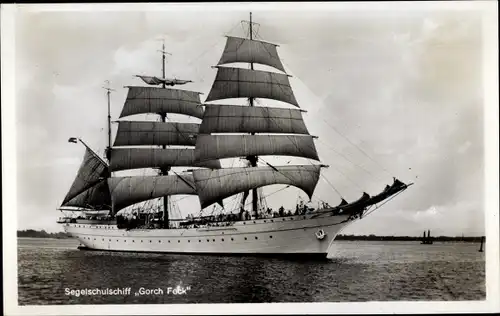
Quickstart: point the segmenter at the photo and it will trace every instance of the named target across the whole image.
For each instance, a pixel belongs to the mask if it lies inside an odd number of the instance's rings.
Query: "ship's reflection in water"
[[[340,242],[334,259],[328,261],[249,257],[236,257],[127,253],[113,253],[93,251],[78,251],[72,247],[56,246],[64,241],[47,240],[42,247],[39,240],[33,247],[27,239],[20,239],[19,250],[19,305],[44,304],[156,304],[183,303],[250,303],[273,302],[334,302],[380,300],[476,300],[485,298],[484,273],[484,253],[478,253],[476,244],[441,244],[431,248],[415,243],[398,243]],[[115,290],[117,294],[67,295],[69,291],[86,289]],[[127,295],[115,289],[131,288],[131,293]]]

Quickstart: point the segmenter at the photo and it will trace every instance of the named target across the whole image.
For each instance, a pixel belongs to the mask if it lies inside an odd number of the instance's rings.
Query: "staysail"
[[[111,198],[108,185],[107,183],[107,179],[103,179],[96,184],[61,205],[67,207],[76,207],[81,208],[98,210],[107,209],[111,209]]]

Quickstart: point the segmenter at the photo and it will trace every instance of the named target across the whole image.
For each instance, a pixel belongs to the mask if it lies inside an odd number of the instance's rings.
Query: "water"
[[[34,238],[18,238],[19,305],[74,304],[141,304],[275,302],[321,302],[455,300],[485,300],[485,254],[478,252],[479,245],[472,243],[436,243],[432,245],[422,245],[418,242],[397,242],[337,241],[337,247],[332,254],[336,257],[328,262],[265,258],[126,253],[112,253],[96,251],[80,251],[76,249],[78,241]],[[131,294],[101,295],[66,295],[66,291],[83,289],[130,288]],[[141,289],[162,289],[163,294],[135,295]],[[167,293],[169,287],[184,289],[186,293],[175,295]]]

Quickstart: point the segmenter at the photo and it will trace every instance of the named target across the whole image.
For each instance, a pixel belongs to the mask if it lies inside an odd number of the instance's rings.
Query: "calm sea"
[[[333,259],[328,261],[299,261],[286,259],[127,253],[113,253],[77,250],[78,241],[34,238],[18,238],[19,305],[71,304],[97,304],[206,303],[259,302],[335,302],[413,300],[485,300],[485,254],[478,252],[479,245],[474,243],[436,243],[432,245],[422,245],[418,242],[393,242],[337,241]],[[86,289],[93,291],[86,295],[77,292]],[[175,289],[182,294],[172,294]],[[130,295],[125,291],[130,287]],[[98,294],[97,289],[105,294]]]

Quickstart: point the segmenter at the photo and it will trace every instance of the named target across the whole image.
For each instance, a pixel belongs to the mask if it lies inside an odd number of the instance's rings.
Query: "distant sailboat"
[[[428,230],[428,232],[427,237],[425,232],[424,230],[423,237],[421,244],[433,244],[433,239],[430,235],[430,230]]]
[[[394,182],[377,195],[371,196],[364,192],[358,200],[350,203],[343,199],[335,208],[325,202],[314,211],[304,205],[298,205],[294,213],[280,209],[279,214],[272,214],[264,202],[261,187],[279,184],[300,188],[312,199],[322,168],[328,167],[321,164],[314,142],[315,137],[310,135],[303,118],[285,70],[277,52],[277,45],[253,39],[251,13],[249,38],[227,37],[225,48],[217,66],[217,74],[205,103],[230,98],[246,98],[249,106],[201,103],[199,92],[165,87],[189,83],[191,80],[165,79],[165,46],[162,51],[162,77],[139,76],[146,84],[160,87],[131,86],[119,118],[137,114],[153,113],[159,115],[159,121],[119,121],[116,137],[112,146],[108,86],[108,147],[106,153],[107,163],[78,138],[71,138],[69,142],[79,142],[86,146],[85,155],[75,180],[59,209],[84,211],[78,218],[68,218],[63,224],[65,231],[76,237],[88,249],[120,251],[183,253],[260,254],[326,255],[338,232],[370,210],[374,210],[380,202],[387,201],[410,186],[395,178]],[[198,196],[200,210],[222,204],[225,198],[242,195],[235,212],[184,218],[171,218],[173,203],[168,199],[176,195]],[[261,155],[301,157],[316,160],[318,164],[275,165],[262,160]],[[112,172],[153,167],[159,171],[159,175],[115,177]],[[256,98],[272,99],[290,104],[295,108],[279,108],[255,105]],[[202,120],[200,124],[165,121],[169,113],[181,114]],[[226,158],[245,158],[248,166],[222,168],[219,160]],[[254,63],[266,65],[281,72],[254,70]],[[234,62],[250,64],[250,69],[221,66]],[[160,203],[148,208],[139,204],[155,199]],[[250,213],[245,207],[249,196],[252,202]],[[172,170],[177,167],[192,168],[181,172]],[[134,208],[131,214],[125,215],[123,209]]]

